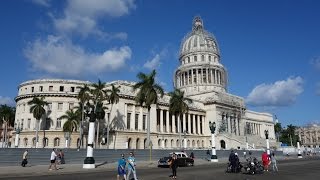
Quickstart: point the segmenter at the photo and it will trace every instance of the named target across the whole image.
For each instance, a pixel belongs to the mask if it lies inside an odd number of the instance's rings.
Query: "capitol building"
[[[205,30],[202,18],[195,17],[192,24],[192,30],[182,39],[179,55],[179,65],[175,70],[173,79],[174,87],[184,92],[186,97],[193,100],[189,107],[189,111],[181,116],[181,128],[183,145],[185,141],[186,149],[206,149],[211,148],[211,132],[209,128],[209,122],[216,122],[216,149],[223,149],[266,148],[265,129],[269,132],[270,147],[276,147],[273,118],[272,114],[248,110],[245,103],[244,98],[227,93],[228,79],[228,73],[221,60],[218,43],[214,35]],[[39,147],[54,148],[63,148],[67,147],[74,148],[79,147],[79,131],[71,133],[68,139],[63,131],[63,125],[67,120],[59,118],[68,110],[73,109],[80,104],[77,96],[80,88],[86,84],[90,85],[93,82],[62,79],[40,79],[23,82],[18,87],[18,94],[16,98],[16,113],[15,126],[22,129],[19,135],[18,148],[34,148],[36,144],[35,131],[39,128]],[[95,145],[96,148],[124,149],[142,149],[146,147],[147,132],[146,127],[148,117],[148,109],[140,106],[134,100],[136,93],[132,87],[137,82],[122,81],[106,82],[106,89],[110,89],[112,85],[120,89],[120,101],[112,107],[106,101],[104,105],[108,107],[104,120],[100,122],[101,135]],[[179,149],[179,139],[178,118],[169,112],[169,104],[170,96],[166,92],[163,97],[158,99],[158,104],[151,106],[150,115],[150,136],[153,149]],[[34,97],[44,97],[47,103],[45,115],[38,124],[30,111],[28,103]],[[103,130],[109,123],[110,133],[107,138]],[[87,144],[87,136],[85,132],[84,143]],[[105,145],[105,138],[109,139],[109,143]],[[83,131],[87,131],[86,126]]]

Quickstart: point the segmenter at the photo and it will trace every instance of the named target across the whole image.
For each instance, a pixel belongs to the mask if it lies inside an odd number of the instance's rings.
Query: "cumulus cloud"
[[[246,99],[247,103],[256,106],[288,106],[294,103],[295,103],[297,96],[301,94],[303,91],[302,83],[303,85],[303,79],[300,77],[291,77],[286,80],[278,81],[273,84],[261,84],[257,86],[251,91]]]
[[[65,75],[71,77],[75,77],[83,73],[88,74],[94,74],[102,72],[106,72],[115,71],[125,66],[127,60],[131,59],[131,50],[128,46],[124,46],[119,48],[115,48],[107,50],[102,53],[91,53],[87,52],[80,46],[75,45],[67,39],[59,36],[54,36],[50,35],[45,39],[37,39],[33,42],[29,43],[27,47],[24,50],[24,54],[31,64],[33,70],[45,72],[50,74],[61,75]]]
[[[32,0],[33,3],[41,6],[48,7],[50,6],[50,0]]]
[[[0,96],[0,105],[5,105],[5,104],[9,106],[14,105],[14,102],[11,98],[7,97]]]
[[[317,58],[313,58],[311,61],[311,64],[318,70],[320,70],[320,57],[315,57]]]
[[[106,36],[107,34],[100,30],[97,24],[97,20],[102,17],[106,16],[113,17],[118,17],[129,14],[130,10],[135,8],[134,0],[92,0],[88,1],[84,0],[69,0],[65,9],[62,17],[52,17],[53,19],[55,28],[61,33],[68,33],[75,32],[81,34],[82,36],[86,36],[90,34],[93,34],[101,36]]]

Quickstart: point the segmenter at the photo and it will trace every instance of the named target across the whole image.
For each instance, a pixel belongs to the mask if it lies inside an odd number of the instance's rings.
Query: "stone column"
[[[140,106],[140,110],[139,113],[140,111],[139,115],[138,128],[138,129],[140,132],[143,128],[143,108],[144,107]]]
[[[183,134],[185,130],[186,132],[186,115],[184,112],[183,117],[183,123],[182,132]]]
[[[193,134],[196,134],[196,129],[195,126],[196,128],[195,123],[196,125],[195,120],[195,115],[192,114],[193,124],[193,128],[192,126],[193,132]]]
[[[166,110],[166,131],[168,134],[169,130],[169,112],[170,111]]]
[[[228,126],[228,133],[231,133],[232,128],[231,125],[231,118],[229,114],[228,114],[227,118]]]
[[[135,130],[135,105],[133,105],[131,114],[130,123],[130,129]]]
[[[188,112],[188,130],[187,130],[190,135],[191,133],[191,116]]]
[[[176,129],[175,120],[175,115],[172,115],[172,132],[175,133],[176,133]]]
[[[197,115],[197,124],[198,134],[200,134],[200,115]]]
[[[163,132],[163,111],[164,110],[160,109],[160,132]]]
[[[124,107],[124,118],[125,116],[124,122],[125,128],[123,129],[127,129],[128,125],[127,124],[127,114],[128,116],[127,109],[128,107],[126,106],[128,106],[125,102]]]

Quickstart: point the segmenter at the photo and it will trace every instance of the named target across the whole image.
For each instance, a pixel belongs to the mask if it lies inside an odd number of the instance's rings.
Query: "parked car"
[[[178,165],[178,166],[182,167],[180,166],[194,166],[194,160],[192,158],[188,157],[188,155],[184,152],[174,152],[173,152],[168,155],[170,156],[163,157],[158,160],[158,167],[169,167],[168,161],[170,160],[173,154],[174,153],[177,155]]]

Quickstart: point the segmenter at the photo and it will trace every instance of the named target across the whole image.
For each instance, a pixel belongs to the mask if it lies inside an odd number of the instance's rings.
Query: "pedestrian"
[[[24,167],[26,167],[24,166],[28,163],[27,158],[28,154],[28,150],[26,149],[23,154],[21,166]]]
[[[191,152],[190,157],[190,158],[194,159],[195,157],[193,152]]]
[[[58,154],[59,163],[57,164],[65,164],[64,153],[62,150],[61,148]]]
[[[273,152],[271,156],[271,161],[273,172],[278,172],[277,162],[274,152]]]
[[[231,152],[229,156],[229,162],[231,166],[231,172],[233,172],[233,174],[236,170],[236,166],[237,158],[233,150],[231,150]]]
[[[133,174],[134,178],[134,180],[137,180],[136,171],[136,164],[133,152],[131,152],[130,151],[129,156],[127,160],[128,164],[128,170],[127,179],[129,180],[130,178],[131,173]]]
[[[208,149],[206,152],[207,160],[210,161],[211,157],[210,152]]]
[[[243,156],[246,161],[246,151],[243,151]]]
[[[173,152],[171,159],[169,161],[170,166],[172,170],[172,179],[176,179],[177,177],[177,172],[178,164],[177,155],[174,153]]]
[[[53,170],[51,169],[53,164],[54,167],[56,171],[57,170],[58,170],[56,166],[56,157],[57,159],[56,149],[53,149],[51,153],[50,159],[50,163],[49,170]]]
[[[120,177],[123,176],[124,180],[126,180],[126,160],[123,153],[122,155],[121,153],[121,157],[118,161],[118,166],[117,170],[118,168],[117,180],[120,180]]]
[[[265,150],[262,154],[262,162],[264,167],[264,171],[268,171],[269,168],[270,158],[266,151]]]

